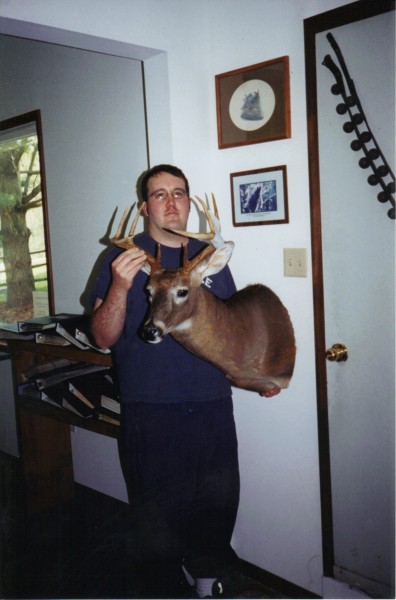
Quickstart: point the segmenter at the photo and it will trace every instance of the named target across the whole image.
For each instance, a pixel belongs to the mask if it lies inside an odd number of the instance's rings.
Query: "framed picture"
[[[221,74],[215,75],[218,136],[218,144],[221,149],[282,139],[291,137],[290,110],[289,56],[279,58]]]
[[[278,166],[248,171],[234,173],[230,174],[233,221],[234,226],[270,225],[275,224],[284,224],[289,222],[287,188],[287,172],[286,165]]]

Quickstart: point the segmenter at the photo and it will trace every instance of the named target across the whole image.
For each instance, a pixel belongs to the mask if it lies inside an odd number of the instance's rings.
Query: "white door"
[[[380,203],[376,198],[382,187],[369,185],[367,179],[374,171],[358,166],[364,150],[351,150],[351,142],[357,138],[354,132],[348,133],[342,127],[352,116],[339,106],[344,100],[330,90],[336,81],[332,72],[321,62],[329,54],[339,68],[340,64],[326,35],[330,31],[339,46],[373,134],[392,169],[395,162],[395,114],[394,13],[387,13],[319,33],[316,37],[316,57],[319,171],[320,180],[321,244],[322,253],[324,321],[321,325],[325,348],[331,350],[334,344],[344,344],[347,349],[347,360],[325,361],[324,348],[317,360],[324,361],[327,385],[328,437],[331,492],[334,576],[383,597],[391,597],[394,563],[394,449],[395,351],[395,221],[387,215],[392,203]],[[377,159],[376,167],[383,163]],[[333,349],[329,358],[335,357]],[[363,123],[360,133],[366,129]]]

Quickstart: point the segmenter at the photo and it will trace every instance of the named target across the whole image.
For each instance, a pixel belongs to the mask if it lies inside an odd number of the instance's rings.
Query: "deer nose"
[[[152,324],[151,324],[143,326],[141,334],[143,339],[143,340],[150,343],[158,343],[162,341],[163,331],[158,327]]]

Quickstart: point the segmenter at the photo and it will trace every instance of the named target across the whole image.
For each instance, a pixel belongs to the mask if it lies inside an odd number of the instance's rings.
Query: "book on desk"
[[[64,346],[73,345],[82,350],[93,350],[105,354],[110,354],[110,349],[98,347],[92,338],[90,331],[90,316],[86,314],[61,313],[56,315],[51,315],[22,320],[11,323],[0,323],[0,340],[15,339],[27,340],[34,339],[36,343]]]
[[[88,317],[85,315],[79,315],[72,313],[58,313],[60,314],[28,318],[29,319],[19,320],[9,323],[0,322],[0,328],[4,330],[22,334],[25,333],[31,333],[53,329],[55,329],[58,322],[74,321],[78,318],[79,322],[83,321]]]
[[[23,398],[45,402],[66,410],[73,412],[83,418],[89,418],[107,421],[119,425],[120,417],[120,412],[117,388],[114,382],[111,367],[89,363],[68,361],[57,368],[56,361],[50,361],[48,365],[42,364],[36,368],[32,367],[28,371],[28,376],[24,373],[24,382],[18,386],[18,395]],[[102,402],[102,395],[109,399],[105,406]],[[112,408],[109,408],[109,400],[112,400]]]

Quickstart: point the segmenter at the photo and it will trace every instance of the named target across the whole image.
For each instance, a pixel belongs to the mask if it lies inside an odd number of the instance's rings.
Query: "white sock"
[[[203,598],[206,596],[212,597],[212,587],[214,583],[216,580],[216,578],[197,578],[196,581],[196,591],[199,598]]]
[[[182,568],[187,581],[190,586],[194,586],[195,584],[195,580],[188,571],[185,567],[186,566],[182,565]]]

